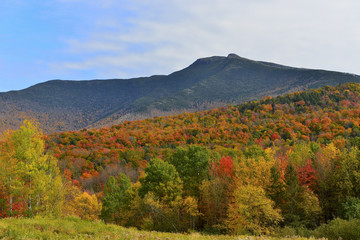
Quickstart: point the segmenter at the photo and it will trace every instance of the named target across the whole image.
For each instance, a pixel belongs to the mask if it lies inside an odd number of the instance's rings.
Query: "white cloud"
[[[360,27],[358,29],[360,2],[353,0],[338,1],[334,0],[320,0],[316,1],[306,0],[206,0],[193,1],[189,0],[152,1],[148,0],[134,1],[116,1],[108,0],[101,3],[102,14],[95,14],[94,28],[88,30],[85,36],[66,40],[67,47],[66,54],[76,56],[76,60],[53,63],[60,69],[74,70],[95,69],[99,77],[115,74],[123,74],[112,77],[132,77],[146,75],[169,73],[189,65],[198,58],[216,55],[225,55],[232,52],[248,58],[271,61],[294,66],[313,68],[321,68],[360,73],[359,65],[360,57],[354,53],[360,52]],[[86,1],[95,6],[95,1]],[[122,15],[125,9],[129,14]],[[72,0],[60,0],[67,3]]]

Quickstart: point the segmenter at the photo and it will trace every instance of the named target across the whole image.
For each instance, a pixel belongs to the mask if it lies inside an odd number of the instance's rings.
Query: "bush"
[[[342,214],[343,218],[348,219],[348,220],[354,218],[360,219],[360,198],[352,197],[347,197],[345,201],[342,205]]]
[[[337,240],[341,237],[344,240],[353,240],[360,239],[360,219],[355,219],[345,220],[337,218],[337,219],[332,220],[330,223],[322,225],[313,231],[313,235],[316,237],[325,237],[329,239],[330,240]]]
[[[278,228],[275,230],[276,234],[274,234],[278,237],[286,238],[290,238],[296,236],[306,237],[310,237],[314,235],[311,230],[308,229],[303,226],[295,227],[286,226],[282,228]]]

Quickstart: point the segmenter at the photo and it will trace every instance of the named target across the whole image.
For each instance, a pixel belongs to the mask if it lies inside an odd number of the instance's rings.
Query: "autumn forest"
[[[360,84],[349,83],[331,87],[325,87],[274,97],[265,97],[260,100],[199,112],[125,122],[110,127],[44,134],[36,122],[26,120],[19,130],[3,132],[0,144],[0,218],[48,216],[52,217],[73,216],[89,221],[98,220],[127,227],[166,232],[188,232],[195,231],[213,234],[237,235],[241,234],[286,236],[293,235],[325,237],[340,236],[344,239],[358,239],[360,228]]]

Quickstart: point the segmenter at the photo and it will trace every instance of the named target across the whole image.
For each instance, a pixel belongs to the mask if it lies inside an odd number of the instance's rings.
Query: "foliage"
[[[83,186],[91,184],[94,191],[101,191],[106,179],[111,175],[116,176],[121,172],[128,175],[132,173],[132,181],[136,181],[138,176],[137,172],[147,166],[145,161],[157,157],[167,160],[173,149],[179,146],[186,149],[185,145],[190,144],[200,145],[209,149],[228,149],[240,157],[239,151],[243,151],[245,157],[257,159],[261,155],[264,148],[273,148],[276,153],[288,154],[296,169],[311,159],[314,168],[322,166],[316,166],[317,157],[327,145],[333,143],[335,147],[342,149],[349,144],[355,144],[354,140],[357,136],[358,128],[359,86],[355,84],[348,84],[333,88],[329,87],[300,93],[296,93],[276,98],[265,98],[260,101],[250,102],[237,106],[230,106],[192,114],[188,113],[167,117],[160,117],[139,121],[128,122],[110,127],[73,132],[55,133],[48,138],[48,145],[59,159],[61,170],[69,169],[72,173],[72,178],[77,180]],[[116,167],[118,173],[110,173],[106,166]],[[315,145],[307,146],[308,140],[322,148],[317,152]],[[328,153],[324,161],[332,157]],[[304,105],[297,103],[302,100],[306,103]],[[270,105],[272,109],[263,113]],[[290,147],[294,149],[285,150]]]
[[[139,192],[140,196],[144,197],[147,193],[152,192],[156,198],[163,202],[167,204],[177,200],[182,194],[182,182],[174,166],[170,164],[159,159],[152,159],[145,170],[145,177],[140,179],[141,185]]]
[[[200,187],[201,203],[200,207],[201,207],[202,220],[204,220],[205,228],[209,230],[223,230],[221,226],[226,218],[228,205],[228,198],[231,193],[228,191],[229,187],[226,183],[219,178],[215,178],[210,180],[204,180]]]
[[[202,181],[206,179],[208,175],[208,166],[211,159],[211,155],[209,150],[204,147],[190,145],[188,149],[185,149],[180,147],[176,149],[170,160],[170,163],[175,166],[176,169],[184,184],[184,190],[187,195],[197,196],[199,192],[199,187]]]
[[[184,223],[182,223],[186,226],[183,228],[188,229],[195,230],[196,225],[196,221],[197,217],[201,215],[198,208],[198,200],[190,196],[189,196],[185,198],[183,202],[183,211],[185,214],[184,219]]]
[[[131,185],[130,179],[124,174],[119,174],[116,180],[112,175],[108,181],[104,188],[102,200],[102,204],[101,217],[103,219],[107,222],[113,222],[117,224],[121,224],[124,225],[128,221],[131,216],[131,205],[133,205],[134,195],[133,188]]]
[[[341,239],[345,240],[360,239],[360,220],[358,219],[345,220],[337,218],[326,224],[322,224],[321,226],[314,230],[313,235],[319,237],[325,237],[329,239],[330,240],[337,240],[341,238]]]
[[[167,233],[151,231],[142,231],[131,228],[126,228],[110,224],[105,224],[100,221],[86,221],[75,218],[66,217],[68,218],[57,219],[51,218],[34,218],[30,219],[20,218],[9,218],[0,220],[0,239],[21,239],[25,240],[40,239],[113,239],[132,240],[136,239],[153,240],[163,240],[167,239],[182,240],[233,240],[237,239],[260,240],[274,240],[280,238],[262,237],[253,238],[250,236],[242,236],[210,235],[205,235],[198,233],[190,233],[186,234],[174,233]],[[290,239],[305,240],[308,238],[292,238]]]
[[[360,198],[352,197],[347,197],[342,205],[342,215],[344,219],[348,219],[346,220],[357,218],[355,219],[360,219]]]
[[[32,216],[40,214],[60,215],[63,199],[62,182],[57,165],[57,160],[50,154],[44,153],[45,143],[43,139],[41,131],[39,131],[37,126],[26,120],[23,126],[18,130],[12,133],[6,134],[2,143],[0,164],[4,166],[2,173],[0,177],[5,184],[5,193],[9,199],[8,203],[9,207],[9,216],[13,215],[12,205],[21,206],[22,212],[17,214]]]
[[[78,216],[82,219],[87,220],[96,220],[100,214],[101,210],[101,202],[100,204],[96,196],[97,195],[91,195],[86,192],[84,192],[80,194],[82,195],[77,196],[74,200],[73,207],[74,205],[74,215]]]
[[[234,176],[234,172],[233,159],[230,158],[232,157],[227,156],[222,158],[221,157],[220,161],[216,161],[211,164],[213,164],[211,170],[210,170],[212,175],[223,178],[231,178]]]
[[[268,234],[273,231],[273,227],[279,223],[283,219],[281,215],[279,210],[274,209],[274,202],[266,197],[265,191],[260,187],[248,185],[246,186],[242,186],[235,189],[234,196],[234,202],[232,202],[229,208],[228,221],[227,219],[228,226],[234,234],[241,234],[248,233],[258,235]]]
[[[154,116],[174,114],[185,111],[189,112],[210,109],[232,103],[237,103],[260,98],[268,93],[273,96],[295,91],[299,89],[315,88],[326,85],[334,86],[341,83],[350,82],[360,82],[359,77],[355,75],[326,71],[290,68],[274,64],[254,61],[246,59],[231,54],[227,57],[212,57],[198,60],[186,68],[168,75],[156,76],[123,80],[115,79],[97,81],[67,81],[55,80],[42,83],[20,91],[3,93],[0,102],[2,110],[0,117],[0,133],[5,129],[18,128],[24,119],[34,119],[41,123],[41,127],[46,132],[69,131],[86,127],[94,127],[111,126],[120,121],[150,118]],[[307,104],[322,104],[322,95],[316,91],[309,94],[301,94],[294,99],[298,103],[300,109],[306,109]],[[342,96],[335,94],[328,96],[331,101],[343,100]],[[274,109],[270,101],[262,111],[270,112]],[[283,101],[290,102],[294,100],[284,97]],[[281,136],[275,132],[272,136]],[[211,125],[212,119],[206,123]]]
[[[11,133],[5,134],[0,146],[1,170],[0,199],[2,217],[12,216],[31,215],[28,206],[36,200],[42,188],[47,188],[34,173],[38,170],[32,166],[42,166],[41,170],[50,169],[40,164],[44,158],[52,166],[56,159],[47,157],[50,151],[59,160],[58,165],[66,183],[59,191],[71,205],[61,207],[64,215],[76,214],[87,219],[84,213],[74,211],[75,205],[88,200],[89,210],[96,209],[95,195],[101,199],[103,206],[101,219],[121,225],[150,230],[183,232],[196,230],[221,233],[250,232],[254,234],[273,233],[275,225],[283,228],[284,232],[295,230],[297,234],[306,234],[323,223],[328,223],[336,217],[355,218],[359,193],[360,157],[358,142],[360,138],[360,84],[348,84],[335,87],[328,87],[274,98],[266,97],[262,100],[209,111],[135,121],[104,128],[59,133],[46,137],[46,145],[37,140],[29,143]],[[37,211],[38,204],[32,205],[34,214],[46,214],[45,210]],[[45,145],[47,154],[36,155]],[[32,151],[22,150],[21,145],[29,146]],[[90,218],[96,218],[97,211],[93,211]],[[45,182],[50,180],[44,176]]]

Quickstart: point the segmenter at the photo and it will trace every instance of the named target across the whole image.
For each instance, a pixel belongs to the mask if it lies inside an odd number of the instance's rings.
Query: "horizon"
[[[25,88],[5,91],[0,91],[0,93],[4,93],[14,91],[20,91],[34,86],[40,84],[53,81],[75,81],[79,82],[86,81],[96,81],[117,80],[128,80],[135,79],[140,77],[140,78],[144,77],[145,78],[155,76],[166,76],[173,73],[177,71],[180,71],[188,67],[195,62],[200,59],[204,59],[214,57],[222,57],[226,58],[230,55],[235,55],[238,57],[252,61],[261,62],[265,62],[267,61],[255,60],[240,56],[234,53],[230,53],[226,56],[212,56],[199,58],[195,60],[187,66],[181,69],[175,70],[174,72],[167,74],[157,74],[146,76],[142,76],[126,78],[122,78],[94,79],[52,79],[46,80],[42,82],[38,82],[32,85],[24,87]],[[305,68],[290,66],[285,64],[272,62],[268,62],[266,63],[271,63],[283,66],[301,69],[314,70],[321,70],[335,72],[360,76],[360,75],[352,73],[335,71],[326,69],[317,69]]]
[[[0,77],[2,81],[0,92],[25,89],[36,84],[55,79],[71,80],[114,79],[125,79],[158,75],[166,75],[185,68],[197,59],[212,56],[223,56],[232,53],[257,61],[265,61],[298,68],[319,69],[354,74],[360,74],[359,68],[360,56],[353,53],[359,52],[360,30],[357,26],[360,16],[357,11],[360,7],[360,2],[353,0],[342,2],[320,0],[316,2],[295,0],[290,2],[283,0],[257,1],[217,0],[206,1],[202,0],[196,2],[175,0],[166,2],[142,0],[137,2],[122,0],[105,0],[100,3],[94,0],[52,0],[46,1],[24,0],[5,0],[0,11],[0,18],[3,28],[0,37]]]
[[[52,79],[46,80],[42,82],[38,82],[34,84],[29,86],[25,86],[24,88],[20,89],[14,89],[6,91],[0,91],[0,93],[4,93],[14,91],[20,91],[34,86],[40,84],[52,81],[75,81],[79,82],[86,81],[96,81],[117,80],[128,80],[145,77],[144,78],[155,76],[166,76],[173,73],[177,71],[180,71],[188,67],[195,62],[200,59],[204,59],[214,57],[222,57],[226,58],[230,55],[235,55],[241,58],[246,59],[251,61],[271,63],[288,67],[296,68],[300,69],[317,70],[322,70],[327,71],[336,72],[358,76],[360,76],[360,75],[354,73],[346,72],[335,71],[327,69],[304,68],[300,67],[296,67],[288,65],[281,63],[274,62],[270,62],[258,60],[254,60],[246,57],[240,56],[234,53],[230,53],[226,56],[218,56],[220,55],[213,56],[203,57],[196,59],[192,62],[183,68],[181,69],[173,70],[175,71],[168,74],[155,74],[147,76],[141,76],[125,78],[106,78],[100,79],[102,78],[90,79]]]

